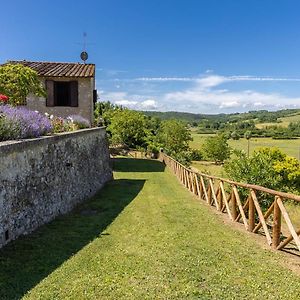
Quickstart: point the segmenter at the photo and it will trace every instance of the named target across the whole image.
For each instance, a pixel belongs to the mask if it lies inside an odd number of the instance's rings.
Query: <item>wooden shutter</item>
[[[54,87],[54,81],[50,80],[46,80],[46,89],[47,95],[46,102],[46,106],[51,107],[53,107],[55,104]]]
[[[78,107],[78,81],[71,81],[70,84],[70,106],[73,107]]]
[[[93,89],[93,103],[95,104],[97,102],[98,96],[96,88],[94,91]]]

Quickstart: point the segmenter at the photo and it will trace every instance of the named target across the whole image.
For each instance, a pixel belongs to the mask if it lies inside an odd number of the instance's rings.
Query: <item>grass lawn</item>
[[[288,155],[295,157],[299,159],[300,151],[300,139],[288,140],[274,140],[271,138],[252,138],[250,141],[250,154],[256,149],[262,147],[276,147],[278,148]],[[210,135],[203,134],[199,134],[192,132],[193,141],[189,143],[191,147],[197,149],[201,148],[205,141],[205,139]],[[229,139],[229,145],[233,148],[237,149],[241,149],[247,152],[247,139],[242,138],[238,140]]]
[[[201,172],[202,173],[220,177],[226,177],[226,175],[223,169],[223,166],[221,165],[217,165],[213,162],[207,161],[193,161],[191,166],[195,168]]]
[[[201,202],[179,184],[176,178],[157,161],[126,159],[117,159],[115,163],[115,181],[110,183],[95,197],[76,209],[72,214],[61,217],[32,234],[10,244],[0,251],[0,299],[19,299],[25,294],[24,299],[195,299],[300,299],[300,277],[283,266],[282,260],[286,259],[283,254],[263,249],[249,234],[233,229],[224,223],[222,217],[213,213],[211,209]]]

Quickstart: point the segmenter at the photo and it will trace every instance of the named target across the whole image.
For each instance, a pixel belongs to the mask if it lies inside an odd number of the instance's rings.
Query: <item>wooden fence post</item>
[[[273,229],[272,246],[275,250],[276,249],[280,242],[281,224],[281,211],[277,202],[278,198],[276,195],[274,204],[273,223]]]
[[[190,172],[191,185],[193,194],[196,194],[195,190],[194,177],[194,173],[192,172]]]
[[[201,197],[201,193],[199,185],[198,176],[195,172],[194,174],[195,178],[195,182],[197,194],[200,199]]]
[[[237,204],[234,192],[232,191],[231,199],[232,211],[232,215],[234,221],[237,217]]]
[[[248,213],[249,225],[249,231],[253,231],[255,227],[255,208],[253,200],[251,195],[249,195],[249,209]]]
[[[221,211],[223,206],[223,201],[222,196],[221,189],[220,185],[219,185],[216,196],[217,196],[217,198],[219,205],[219,211]]]

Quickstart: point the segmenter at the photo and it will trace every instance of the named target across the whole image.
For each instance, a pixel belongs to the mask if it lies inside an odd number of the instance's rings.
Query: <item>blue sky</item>
[[[10,59],[77,62],[82,48],[83,32],[87,32],[89,62],[96,64],[97,87],[102,100],[108,100],[133,108],[166,111],[174,110],[201,113],[210,113],[246,111],[256,109],[300,108],[300,1],[283,0],[125,0],[71,1],[67,0],[37,1],[7,1],[1,0],[0,43],[0,63]]]

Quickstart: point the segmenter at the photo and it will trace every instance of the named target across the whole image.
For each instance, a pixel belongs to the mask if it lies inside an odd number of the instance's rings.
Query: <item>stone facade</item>
[[[0,142],[0,164],[1,168],[0,179],[1,184],[0,197],[0,247],[21,235],[30,233],[41,225],[50,221],[59,215],[69,212],[75,205],[92,196],[108,181],[112,179],[112,174],[105,128],[94,128],[23,141]]]
[[[52,107],[46,106],[46,98],[38,97],[31,95],[27,97],[27,107],[32,110],[36,110],[42,113],[48,113],[56,116],[65,118],[71,115],[80,115],[86,119],[92,124],[93,122],[93,91],[95,88],[95,81],[94,77],[83,78],[59,77],[41,77],[40,80],[45,85],[45,80],[64,81],[69,81],[78,80],[78,107],[64,106],[54,106]]]

